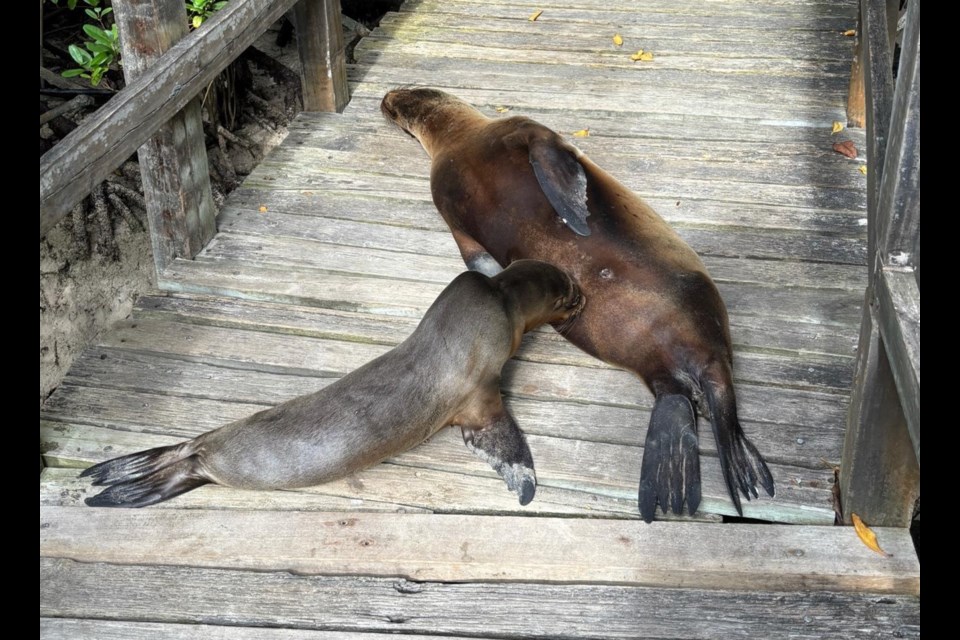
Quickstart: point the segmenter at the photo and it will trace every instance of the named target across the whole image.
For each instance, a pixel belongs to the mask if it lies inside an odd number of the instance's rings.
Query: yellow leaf
[[[542,15],[543,11],[541,10],[537,10],[528,17],[529,22],[530,21],[535,21]]]
[[[259,212],[261,213],[265,213],[269,210],[268,209],[265,205],[261,205],[259,208]]]
[[[855,29],[850,29],[845,31],[844,31],[842,35],[849,37],[856,36],[857,32]]]
[[[574,137],[585,138],[585,137],[589,137],[589,128],[585,128],[577,131],[572,134]]]
[[[834,121],[832,127],[832,133],[835,134],[840,132],[844,130],[844,124],[838,121]]]
[[[890,555],[882,550],[877,541],[876,535],[862,520],[858,515],[854,513],[852,519],[856,532],[861,541],[870,549],[882,555],[889,557]]]
[[[510,110],[508,107],[504,106],[498,106],[494,108],[497,113],[504,113],[509,111]]]
[[[623,44],[623,39],[621,35],[616,33],[613,37],[613,43],[618,47],[622,46]]]
[[[654,59],[654,56],[652,52],[644,51],[642,49],[631,55],[631,60],[636,61],[650,61]]]
[[[867,166],[865,165],[860,165],[858,168],[859,172],[864,175],[867,175]]]

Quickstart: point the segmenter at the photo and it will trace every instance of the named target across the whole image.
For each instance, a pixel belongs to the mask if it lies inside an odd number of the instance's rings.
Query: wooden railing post
[[[345,50],[341,24],[339,0],[299,0],[294,8],[295,21],[301,68],[303,106],[305,111],[342,111],[349,99],[345,59]]]
[[[895,24],[899,2],[862,0],[861,8],[867,112],[869,283],[866,294],[856,370],[840,474],[842,505],[847,523],[854,512],[875,526],[908,526],[913,506],[920,490],[920,289],[919,284],[920,182],[920,1],[910,0],[895,90],[892,83],[891,56],[896,33]]]
[[[198,95],[139,148],[138,153],[155,264],[158,274],[176,257],[193,258],[216,233],[215,210],[210,186],[208,163],[201,117],[201,99]],[[140,76],[166,51],[188,33],[188,20],[183,0],[114,0],[112,4],[120,35],[124,73],[128,84]]]

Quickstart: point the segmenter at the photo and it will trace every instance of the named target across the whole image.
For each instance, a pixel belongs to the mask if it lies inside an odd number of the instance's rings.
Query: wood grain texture
[[[145,74],[129,84],[105,105],[99,109],[40,159],[40,238],[112,171],[155,133],[158,129],[192,100],[222,70],[297,0],[245,0],[232,2],[199,29],[177,43]]]
[[[441,636],[414,634],[389,634],[252,627],[182,624],[66,618],[40,618],[40,637],[45,640],[129,640],[133,638],[140,640],[345,640],[436,640],[464,638],[468,636]]]
[[[157,273],[162,272],[167,263],[177,257],[193,258],[216,233],[216,210],[212,196],[203,128],[201,98],[196,97],[158,129],[138,150],[138,157],[154,262]],[[125,82],[130,84],[143,75],[178,41],[189,34],[186,6],[178,0],[126,0],[115,4],[114,14],[120,35]]]
[[[310,111],[320,111],[341,112],[349,99],[345,64],[346,60],[339,2],[331,0],[299,0],[293,7],[301,69],[304,109]]]
[[[893,555],[884,557],[865,547],[850,527],[765,526],[668,522],[648,524],[615,520],[462,516],[448,515],[328,513],[240,511],[118,510],[50,506],[40,508],[40,556],[117,564],[177,564],[201,567],[285,571],[301,574],[378,575],[420,580],[457,581],[491,580],[506,581],[567,582],[745,590],[784,590],[815,589],[919,594],[919,566],[908,531],[897,529],[877,529],[880,545]]]
[[[98,617],[189,624],[203,624],[396,633],[430,633],[507,638],[664,639],[677,637],[712,640],[720,634],[761,640],[776,637],[820,638],[826,628],[846,638],[867,638],[881,636],[920,637],[920,603],[917,597],[892,594],[817,592],[742,592],[599,585],[561,585],[516,583],[448,584],[380,578],[304,576],[281,572],[257,572],[217,569],[87,564],[60,559],[40,559],[40,616],[86,617],[95,612]]]

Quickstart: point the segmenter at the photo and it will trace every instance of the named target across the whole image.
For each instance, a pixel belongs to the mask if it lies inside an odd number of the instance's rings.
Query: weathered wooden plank
[[[608,47],[610,34],[617,26],[612,22],[600,31],[606,41],[602,46],[584,50],[569,49],[551,46],[543,47],[530,46],[518,47],[512,42],[503,43],[499,37],[489,37],[486,42],[465,38],[457,40],[454,47],[446,39],[422,38],[412,39],[378,37],[379,31],[357,43],[356,60],[362,64],[375,64],[383,58],[387,64],[396,64],[395,56],[441,58],[453,60],[466,58],[499,62],[521,61],[534,64],[565,65],[587,72],[598,66],[635,71],[638,76],[650,70],[688,72],[704,76],[712,74],[743,74],[758,77],[768,76],[774,85],[796,86],[796,79],[812,79],[819,84],[832,77],[839,79],[850,72],[848,62],[802,58],[771,58],[729,54],[711,57],[682,50],[656,50],[656,57],[650,64],[640,65],[630,59],[631,51]]]
[[[93,354],[80,360],[59,390],[45,403],[43,415],[66,421],[78,420],[100,425],[190,437],[299,395],[310,393],[331,383],[335,378],[318,378],[171,360],[160,356],[104,349],[94,353],[107,357],[98,368],[99,357]],[[846,397],[784,389],[772,390],[741,385],[741,422],[755,443],[772,460],[822,469],[821,458],[838,461],[846,406]],[[557,402],[555,397],[517,397],[511,394],[511,385],[506,386],[508,405],[527,433],[570,439],[639,446],[643,444],[652,403],[651,394],[628,378],[618,405],[586,402]],[[700,445],[705,456],[715,451],[712,439],[706,435]]]
[[[451,471],[384,463],[337,481],[302,489],[278,491],[245,491],[211,485],[205,486],[172,500],[158,504],[157,508],[182,509],[203,509],[390,512],[405,513],[450,513],[538,515],[640,519],[635,498],[617,497],[545,485],[538,487],[536,500],[522,508],[498,477],[477,476]],[[52,424],[42,427],[42,434],[56,433],[56,439],[46,443],[80,447],[84,456],[97,459],[106,457],[99,451],[114,442],[116,454],[172,444],[182,439],[174,437],[124,433],[82,425],[68,425],[59,433]],[[42,505],[80,506],[84,497],[97,493],[100,488],[91,486],[88,480],[76,477],[80,470],[48,467],[41,478],[40,501]],[[693,519],[700,521],[719,521],[720,517],[701,511]]]
[[[285,189],[266,186],[256,189],[242,187],[232,193],[222,212],[221,225],[233,224],[237,215],[258,214],[260,206],[267,206],[267,215],[252,216],[263,220],[247,220],[248,225],[297,224],[294,220],[279,219],[273,214],[291,214],[306,217],[302,224],[322,233],[319,223],[308,218],[320,217],[388,225],[394,228],[413,228],[449,233],[446,225],[436,211],[428,192],[386,196],[371,196],[360,193],[332,192],[325,190]],[[644,198],[672,224],[709,225],[713,224],[766,229],[787,229],[835,234],[840,237],[863,233],[867,225],[864,212],[833,211],[824,209],[800,209],[739,203],[734,206],[721,202],[696,199],[679,201],[660,194]]]
[[[730,28],[705,31],[693,30],[685,26],[646,23],[641,16],[638,20],[616,24],[616,30],[623,38],[628,56],[632,44],[662,53],[693,52],[715,56],[732,55],[747,57],[809,57],[811,51],[817,51],[816,60],[849,60],[849,41],[839,32],[819,31],[796,31],[787,39],[778,33]],[[373,34],[382,37],[409,39],[414,32],[417,38],[454,44],[463,41],[473,44],[483,44],[486,39],[523,49],[532,48],[591,51],[601,49],[610,51],[619,50],[612,42],[612,34],[600,27],[584,31],[583,26],[547,20],[533,28],[521,21],[483,18],[452,14],[407,12],[386,14]]]
[[[638,11],[634,5],[604,5],[593,8],[571,7],[558,3],[551,7],[547,15],[542,15],[537,22],[546,20],[579,23],[586,29],[590,23],[605,24],[636,21],[653,24],[672,24],[685,25],[691,29],[703,29],[723,27],[752,28],[759,30],[842,30],[850,27],[851,18],[848,14],[834,15],[808,10],[781,16],[755,12],[719,11],[694,3],[687,3],[671,12],[663,3],[658,11]],[[399,8],[401,12],[429,12],[458,14],[491,18],[502,18],[526,21],[529,15],[541,7],[537,3],[529,2],[504,4],[498,3],[481,3],[451,2],[436,0],[409,0]],[[536,28],[535,22],[530,28]]]
[[[42,616],[98,617],[190,624],[215,624],[306,629],[454,634],[508,638],[658,639],[679,637],[712,640],[721,635],[761,639],[790,636],[816,638],[828,633],[843,638],[920,637],[920,598],[893,594],[817,592],[744,592],[599,585],[562,585],[511,583],[433,583],[384,578],[305,576],[282,572],[254,572],[237,570],[85,564],[68,560],[40,558],[40,612]],[[640,619],[637,612],[657,612]]]
[[[860,334],[858,361],[854,380],[840,473],[841,497],[845,520],[849,523],[854,512],[871,525],[909,527],[915,503],[920,494],[919,452],[914,450],[889,363],[887,350],[878,325],[875,307],[866,306]]]
[[[294,6],[294,10],[303,94],[304,110],[341,112],[349,100],[345,64],[346,60],[339,2],[331,0],[300,0]]]
[[[438,640],[466,638],[466,636],[435,636],[403,634],[379,634],[256,627],[220,626],[205,624],[178,624],[132,621],[102,620],[67,618],[40,618],[40,637],[45,640],[127,640],[134,638],[142,640],[325,640]]]
[[[319,270],[281,268],[269,265],[244,264],[225,260],[177,261],[167,269],[158,283],[161,289],[169,292],[226,295],[243,299],[298,304],[386,315],[420,317],[443,288],[438,284],[391,279],[388,286],[394,298],[384,300],[384,280],[367,276],[346,275]],[[817,324],[851,326],[859,320],[861,301],[852,297],[847,291],[792,289],[780,284],[762,286],[745,283],[720,281],[718,286],[728,308],[733,314],[748,313]],[[399,265],[393,275],[402,272],[403,266]]]
[[[914,254],[920,231],[920,4],[912,3],[907,12],[907,28],[904,34],[904,46],[901,53],[897,82],[890,119],[890,136],[884,161],[883,178],[880,185],[877,206],[878,213],[876,235],[880,253],[879,261],[886,266],[904,267],[914,265],[918,258]]]
[[[340,377],[389,350],[390,345],[325,339],[146,319],[120,322],[97,341],[100,346],[155,353],[170,358],[205,362],[225,367],[318,377]],[[642,385],[632,373],[599,363],[592,367],[546,362],[534,358],[509,361],[503,370],[504,386],[507,393],[520,397],[534,397],[602,403],[623,406],[635,405]],[[742,384],[746,402],[752,396],[799,394],[808,402],[813,391],[839,389],[849,370],[847,366],[835,367],[813,357],[802,363],[785,358],[768,360],[748,354],[735,363],[735,379],[754,384]],[[843,396],[823,392],[822,397],[842,401]],[[785,388],[770,388],[777,381]],[[533,335],[529,342],[535,342],[539,335]],[[104,369],[118,365],[110,362]],[[202,397],[207,391],[197,390]],[[174,361],[169,366],[180,366]]]
[[[722,11],[725,14],[757,15],[755,7],[776,16],[805,18],[832,15],[848,16],[854,13],[855,4],[849,0],[843,0],[833,3],[826,3],[822,0],[811,2],[762,0],[747,7],[732,0],[713,0],[707,5],[691,0],[663,3],[648,3],[638,8],[633,4],[622,1],[604,2],[604,0],[547,0],[543,3],[532,0],[519,4],[508,0],[453,0],[448,6],[457,7],[464,1],[477,6],[501,6],[510,7],[521,6],[525,9],[531,6],[553,9],[558,8],[573,8],[597,10],[601,9],[613,12],[624,12],[640,14],[643,21],[646,13],[684,16],[711,16]],[[521,10],[514,18],[525,21],[529,14]],[[426,13],[427,9],[419,8],[414,11]]]
[[[403,494],[397,494],[394,502],[379,501],[370,497],[346,497],[337,495],[331,490],[324,493],[307,490],[261,491],[246,491],[209,485],[183,495],[176,500],[159,503],[156,508],[197,509],[228,509],[282,511],[288,510],[305,511],[345,511],[428,512],[428,510],[402,502]],[[83,500],[98,493],[101,488],[92,486],[88,480],[79,478],[80,469],[48,467],[40,475],[40,506],[83,506]],[[142,441],[153,440],[155,446],[165,446],[179,439],[169,437],[144,435]],[[455,474],[434,473],[444,479],[456,479]],[[379,478],[379,483],[397,486],[397,482],[389,483],[387,478]],[[409,480],[410,474],[405,472],[404,477]]]
[[[489,101],[479,101],[472,104],[490,117],[505,117],[520,115],[531,117],[561,132],[573,132],[583,128],[583,119],[589,119],[592,137],[610,137],[629,142],[634,139],[657,139],[688,143],[702,141],[759,142],[758,148],[776,147],[782,144],[814,144],[821,146],[832,139],[830,123],[811,122],[805,123],[796,119],[782,120],[767,118],[757,120],[739,118],[736,113],[714,111],[692,117],[639,109],[629,117],[615,111],[606,110],[602,101],[590,100],[569,111],[552,109],[549,101],[529,105],[521,109],[510,101],[511,93],[504,91],[498,96],[492,94]],[[383,123],[379,105],[382,96],[354,96],[345,112],[357,126],[380,128]],[[292,132],[324,123],[333,124],[331,116],[317,113],[300,113],[290,126]],[[846,132],[859,147],[863,147],[865,132],[853,129]],[[496,111],[497,107],[509,109],[503,113]],[[641,114],[643,126],[636,126]],[[559,92],[564,91],[562,86],[553,88]]]
[[[276,215],[248,225],[275,224],[307,230],[304,234],[251,235],[243,225],[236,231],[230,227],[228,217],[224,217],[225,228],[209,245],[201,255],[204,260],[248,261],[252,264],[285,266],[294,269],[360,274],[376,277],[402,278],[416,281],[448,283],[465,268],[449,233],[414,230],[403,231],[384,225],[350,223],[335,220],[310,218],[279,222]],[[858,265],[821,264],[798,261],[751,260],[736,256],[708,256],[712,275],[718,284],[734,286],[759,286],[777,282],[796,290],[819,289],[826,295],[854,295],[852,284],[863,285],[864,269]],[[678,233],[697,249],[704,250],[700,237],[713,238],[713,242],[733,242],[742,235],[678,228]],[[768,245],[788,246],[790,236],[782,237],[768,232],[765,237],[778,239]]]
[[[362,83],[353,73],[352,98],[380,99],[387,91],[396,87],[396,77],[400,72],[414,84],[432,86],[457,95],[473,104],[509,105],[514,110],[525,112],[534,108],[574,111],[578,110],[603,111],[634,117],[642,113],[669,114],[677,117],[698,118],[705,115],[716,117],[718,113],[735,115],[743,120],[790,123],[805,126],[828,126],[838,118],[843,120],[845,107],[842,89],[822,88],[824,96],[837,95],[837,99],[813,98],[799,90],[786,90],[764,84],[762,75],[758,77],[757,84],[744,94],[731,93],[731,84],[711,83],[700,77],[679,78],[683,71],[664,71],[659,75],[672,74],[673,81],[658,83],[655,71],[638,71],[634,68],[604,68],[586,75],[579,67],[558,65],[552,89],[536,87],[548,83],[531,78],[532,89],[523,88],[526,79],[520,62],[503,70],[508,73],[497,84],[494,77],[483,83],[459,76],[456,70],[475,63],[471,57],[463,60],[441,60],[430,63],[434,70],[422,64],[408,68],[399,60],[390,75],[381,64],[371,67],[386,76],[376,81],[365,74]],[[611,82],[627,84],[622,92],[610,93]],[[567,76],[572,76],[567,91],[558,91],[568,80]],[[410,56],[410,60],[422,60],[422,56]],[[637,99],[638,92],[644,96],[642,101]],[[482,69],[483,60],[476,65]]]
[[[870,591],[919,595],[919,566],[908,531],[900,529],[877,529],[879,543],[893,556],[883,557],[864,546],[851,528],[741,525],[673,522],[642,523],[617,520],[464,516],[410,514],[207,511],[95,509],[53,506],[40,508],[40,557],[124,564],[163,564],[319,574],[396,576],[417,580],[461,581],[478,580],[596,583],[695,588]]]
[[[212,81],[215,76],[291,6],[296,0],[246,0],[232,2],[198,29],[172,47],[149,71],[128,85],[40,158],[40,238],[112,171],[146,141],[166,122]]]
[[[232,299],[197,296],[162,296],[146,295],[139,298],[135,305],[138,318],[176,319],[183,322],[347,340],[383,344],[397,344],[409,335],[417,324],[416,319],[353,313],[313,307],[250,302]],[[750,349],[784,356],[826,354],[853,357],[857,340],[847,329],[799,323],[767,317],[738,315],[731,318],[731,332],[738,355]],[[551,362],[606,367],[604,363],[587,357],[548,327],[542,327],[526,338],[520,354],[521,358],[537,360],[552,356]]]
[[[158,274],[175,257],[193,258],[216,233],[216,211],[211,190],[201,111],[201,97],[196,97],[155,132],[138,150],[138,157],[154,262]],[[113,7],[121,43],[124,77],[128,85],[150,72],[151,68],[171,46],[189,34],[187,14],[184,3],[177,0],[123,0]]]
[[[882,269],[877,284],[878,322],[891,372],[896,383],[901,406],[918,462],[920,457],[920,294],[912,273]]]
[[[749,202],[772,206],[793,206],[814,209],[834,209],[857,212],[863,208],[863,194],[853,189],[807,185],[785,185],[757,182],[716,182],[712,180],[656,173],[638,175],[614,173],[626,186],[645,198],[649,195],[669,198],[676,202],[691,198],[698,199],[721,200],[731,203]],[[296,154],[296,161],[291,162],[286,153],[266,158],[246,180],[247,188],[353,191],[375,195],[407,197],[411,194],[430,194],[427,177],[402,176],[383,172],[358,173],[356,167],[325,166],[326,152],[305,149]],[[409,157],[417,158],[419,152],[412,142]],[[385,135],[401,135],[399,131],[391,132],[385,129]],[[395,160],[382,166],[397,166]],[[851,164],[850,171],[857,172],[855,165]]]
[[[773,183],[786,186],[820,189],[847,189],[862,194],[863,176],[856,171],[858,164],[833,151],[831,146],[834,141],[825,141],[822,148],[801,148],[785,149],[780,152],[755,149],[756,143],[726,143],[692,144],[690,149],[677,150],[688,145],[670,141],[638,139],[622,143],[617,139],[588,137],[571,139],[570,143],[579,148],[614,175],[638,183],[656,175],[669,176],[696,175],[698,179],[729,182],[751,192],[758,184]],[[291,132],[287,143],[273,152],[270,158],[275,163],[291,163],[305,162],[328,169],[339,168],[360,170],[374,174],[429,178],[430,165],[417,145],[397,131],[385,136],[386,127],[382,125],[365,131],[347,130],[335,134]],[[797,172],[798,166],[805,166],[805,171]],[[673,201],[665,214],[675,208]]]

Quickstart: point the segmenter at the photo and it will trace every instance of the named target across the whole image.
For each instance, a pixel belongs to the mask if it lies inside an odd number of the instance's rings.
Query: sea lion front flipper
[[[683,504],[685,500],[691,515],[697,511],[701,497],[700,474],[696,417],[692,404],[686,396],[675,394],[657,396],[647,433],[641,469],[639,492],[639,507],[642,518],[647,522],[653,521],[658,501],[665,514],[668,507],[676,514],[682,513]]]
[[[502,477],[511,491],[518,493],[520,505],[525,505],[532,501],[536,487],[536,478],[532,456],[524,435],[510,414],[504,410],[490,425],[482,428],[461,427],[464,441],[468,449],[485,461]]]
[[[488,277],[492,277],[503,271],[503,267],[471,236],[462,230],[451,227],[451,231],[465,264],[469,270],[479,272]]]
[[[554,139],[538,137],[529,142],[529,159],[541,189],[563,222],[578,235],[589,236],[591,232],[586,219],[590,215],[587,206],[587,180],[585,172],[574,152]]]

